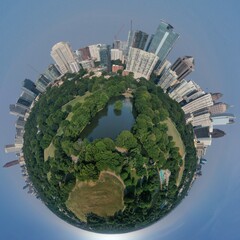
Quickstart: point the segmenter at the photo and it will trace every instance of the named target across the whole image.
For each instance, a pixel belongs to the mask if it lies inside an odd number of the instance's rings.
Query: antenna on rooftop
[[[132,30],[132,24],[133,26],[132,22],[133,22],[131,18],[130,27],[131,32]]]

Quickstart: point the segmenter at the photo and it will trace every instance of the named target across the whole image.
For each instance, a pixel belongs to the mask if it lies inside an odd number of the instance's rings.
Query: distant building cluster
[[[22,92],[15,104],[10,104],[10,113],[18,117],[15,124],[16,132],[14,143],[5,146],[5,153],[15,153],[19,159],[5,164],[4,167],[9,167],[17,164],[21,165],[26,182],[25,188],[29,187],[29,193],[36,193],[29,179],[22,150],[23,144],[24,128],[26,121],[33,106],[39,95],[45,92],[48,86],[60,86],[62,83],[61,77],[67,73],[78,73],[82,68],[88,71],[88,76],[101,76],[103,70],[110,75],[121,74],[125,76],[132,73],[137,80],[143,77],[149,80],[153,76],[156,84],[160,86],[169,97],[178,102],[181,106],[186,118],[186,123],[192,124],[194,130],[195,140],[195,145],[200,164],[204,164],[207,161],[202,157],[205,155],[207,147],[211,145],[212,139],[224,136],[224,132],[214,127],[233,123],[235,118],[234,115],[226,112],[229,106],[225,103],[217,101],[222,97],[222,93],[207,93],[194,81],[185,79],[195,68],[195,62],[193,56],[185,56],[179,58],[172,64],[166,59],[180,35],[174,31],[173,26],[161,20],[160,23],[154,34],[150,35],[142,31],[130,29],[127,41],[123,41],[115,39],[112,45],[99,43],[83,47],[73,51],[69,43],[65,42],[58,42],[52,48],[50,54],[55,63],[49,65],[45,71],[34,82],[26,78],[22,84]],[[201,170],[199,166],[195,173],[201,176]]]

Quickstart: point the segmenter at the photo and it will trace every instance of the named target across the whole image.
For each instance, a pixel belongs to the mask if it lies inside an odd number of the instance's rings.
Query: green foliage
[[[137,141],[133,134],[129,131],[125,130],[120,133],[116,139],[116,144],[117,146],[125,148],[129,150],[134,148],[137,147]]]
[[[114,110],[117,111],[121,111],[122,107],[122,105],[123,105],[121,100],[117,100],[114,105]]]
[[[193,142],[193,132],[191,126],[185,125],[184,113],[176,102],[172,100],[150,81],[143,80],[136,82],[131,75],[123,77],[117,75],[108,79],[102,77],[82,78],[86,71],[80,70],[79,74],[72,74],[66,77],[71,77],[71,81],[65,80],[63,86],[48,88],[46,93],[42,95],[33,108],[25,126],[24,143],[23,150],[30,178],[43,202],[57,215],[74,225],[88,230],[100,232],[122,232],[139,229],[152,223],[164,216],[176,206],[186,194],[196,167],[196,154]],[[90,213],[87,217],[88,223],[82,223],[65,205],[69,195],[75,185],[76,181],[97,181],[102,170],[110,171],[120,176],[125,185],[124,198],[124,211],[116,212],[114,216],[102,218]],[[81,139],[81,132],[92,119],[108,104],[109,100],[122,94],[129,87],[133,90],[133,105],[135,116],[135,123],[130,131],[122,131],[114,141],[109,138],[97,139],[90,143],[85,139]],[[179,168],[183,164],[172,138],[167,135],[167,126],[163,121],[169,117],[174,122],[186,148],[185,168],[180,186],[175,186]],[[167,169],[171,171],[168,187],[160,188],[159,169]],[[55,148],[54,156],[49,157],[48,161],[44,161],[44,150],[52,143]],[[120,103],[116,102],[114,107],[121,110]],[[122,152],[118,151],[115,147],[120,147],[127,150]],[[81,96],[82,101],[76,103],[76,98]],[[178,193],[181,188],[183,189],[181,194]],[[72,107],[70,103],[75,103]]]

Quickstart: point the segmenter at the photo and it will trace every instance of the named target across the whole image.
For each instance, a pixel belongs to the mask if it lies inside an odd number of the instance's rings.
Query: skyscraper
[[[22,87],[23,91],[28,95],[29,95],[29,97],[31,96],[33,100],[39,93],[39,92],[36,88],[36,86],[34,82],[28,79],[25,79],[23,82]]]
[[[159,59],[155,54],[144,51],[140,49],[130,47],[127,64],[126,69],[127,71],[132,72],[134,73],[134,77],[137,78],[143,77],[147,79],[149,79],[152,72],[155,66]]]
[[[227,134],[223,131],[219,129],[213,129],[213,132],[211,134],[212,138],[219,138],[224,136],[225,135]]]
[[[178,76],[177,76],[175,71],[174,71],[169,68],[169,69],[166,70],[161,77],[160,80],[158,84],[166,93],[167,89],[176,83],[177,83],[178,80],[177,79]]]
[[[122,63],[124,59],[123,52],[123,51],[118,49],[111,49],[111,60],[121,60]]]
[[[82,61],[89,60],[91,57],[89,49],[89,47],[83,47],[85,48],[81,48],[76,51],[76,53],[78,56],[79,61]]]
[[[5,151],[6,153],[10,153],[21,152],[22,148],[18,146],[17,146],[14,144],[8,144],[10,145],[5,145]]]
[[[17,101],[16,105],[14,106],[19,107],[22,109],[28,110],[30,107],[32,103],[33,102],[31,102],[27,100],[22,96],[21,95]]]
[[[226,103],[218,102],[219,103],[215,103],[212,107],[211,105],[208,109],[211,114],[218,114],[223,113],[227,110],[228,106]]]
[[[160,65],[162,64],[171,50],[176,40],[178,39],[179,35],[179,34],[173,31],[173,27],[169,24],[163,21],[161,21],[156,31],[150,44],[147,51],[156,54],[159,58]]]
[[[61,73],[64,74],[68,72],[73,72],[71,73],[78,72],[80,69],[78,64],[76,61],[74,54],[71,49],[71,47],[68,43],[64,42],[59,42],[52,47],[51,54],[52,57],[58,66]]]
[[[99,50],[100,58],[100,63],[102,67],[106,67],[106,69],[108,72],[111,71],[111,58],[110,45],[103,44],[103,46],[102,44]]]
[[[26,112],[26,108],[23,108],[19,106],[14,105],[16,104],[12,104],[9,106],[10,114],[16,115],[14,116],[19,116],[24,117]]]
[[[221,93],[211,93],[212,99],[215,103],[217,101],[224,95]]]
[[[182,108],[185,114],[192,113],[204,108],[208,107],[213,105],[213,102],[211,94],[207,93],[199,97],[185,105]]]
[[[221,113],[223,114],[219,114],[211,115],[212,124],[215,125],[223,125],[230,124],[234,123],[235,116],[233,114],[225,113]]]
[[[204,144],[204,146],[210,146],[212,141],[212,138],[210,132],[213,131],[209,128],[211,127],[199,127],[201,128],[196,128],[194,129],[194,133],[196,137],[198,142]]]
[[[9,162],[8,162],[2,167],[6,167],[5,168],[13,166],[19,164],[19,161],[18,160],[14,160]]]
[[[99,50],[102,44],[93,44],[95,45],[90,45],[88,46],[89,48],[90,53],[91,57],[94,61],[100,61],[100,57]]]
[[[144,32],[140,31],[135,31],[133,37],[132,44],[130,45],[134,48],[138,48],[143,50],[145,48],[145,44],[146,44],[148,38],[148,34]]]
[[[185,97],[188,96],[195,91],[201,90],[201,89],[195,82],[191,81],[182,80],[179,84],[175,85],[169,92],[169,96],[174,100],[178,102],[180,102],[187,98]]]
[[[193,71],[194,71],[194,65],[195,67],[194,58],[190,56],[185,56],[181,58],[178,58],[171,67],[172,70],[175,71],[178,76],[178,80],[180,81],[181,80]]]
[[[46,91],[46,89],[48,85],[48,84],[52,81],[48,79],[45,75],[41,74],[39,78],[38,78],[36,82],[36,86],[37,90],[39,90],[42,94],[42,92]]]
[[[44,74],[49,80],[53,81],[57,79],[61,74],[57,68],[54,64],[50,64],[44,73]]]

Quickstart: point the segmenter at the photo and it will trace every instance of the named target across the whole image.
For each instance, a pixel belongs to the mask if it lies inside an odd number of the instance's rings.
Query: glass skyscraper
[[[102,67],[106,67],[107,72],[111,71],[111,56],[110,47],[111,46],[104,44],[100,47],[99,51],[100,59],[100,63]]]
[[[159,61],[160,65],[162,64],[171,50],[176,40],[178,39],[179,35],[179,34],[173,31],[173,27],[169,24],[163,21],[161,21],[156,31],[150,44],[147,51],[155,54],[159,57]]]

